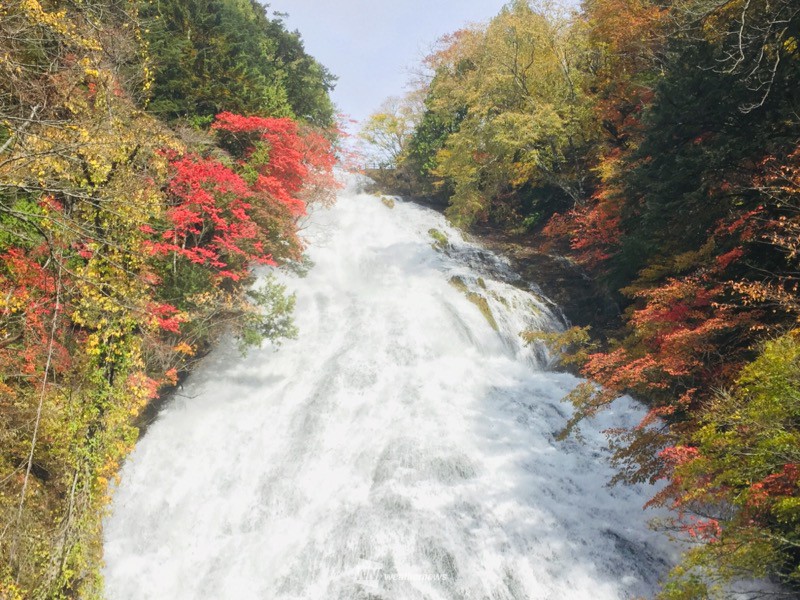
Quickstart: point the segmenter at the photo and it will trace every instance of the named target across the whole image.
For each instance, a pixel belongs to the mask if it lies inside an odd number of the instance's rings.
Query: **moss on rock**
[[[450,284],[465,295],[467,299],[478,307],[481,313],[490,325],[495,331],[499,331],[499,327],[494,317],[488,302],[486,298],[480,294],[470,290],[462,278],[458,276],[453,276],[449,281]]]
[[[435,228],[431,228],[428,232],[431,237],[433,238],[434,242],[431,246],[436,250],[443,250],[447,249],[450,245],[449,241],[446,235],[442,232]]]

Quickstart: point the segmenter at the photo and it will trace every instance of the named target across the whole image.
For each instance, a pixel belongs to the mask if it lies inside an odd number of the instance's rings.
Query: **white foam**
[[[662,535],[649,530],[642,506],[654,491],[643,487],[605,487],[611,475],[601,429],[635,422],[641,411],[626,400],[586,430],[586,444],[554,441],[570,410],[560,399],[578,382],[572,376],[545,371],[547,356],[523,346],[518,334],[524,328],[557,329],[561,326],[544,299],[502,281],[513,277],[498,260],[465,241],[437,213],[399,200],[391,211],[376,198],[349,189],[334,208],[314,214],[308,233],[314,267],[306,278],[283,276],[297,295],[296,321],[301,335],[276,351],[268,346],[241,359],[232,341],[219,345],[166,408],[126,463],[105,529],[106,582],[108,599],[443,599],[616,599],[650,594],[673,560],[675,550]],[[448,281],[456,275],[474,292],[486,298],[500,331],[495,331],[475,304]],[[430,228],[445,232],[453,247],[445,254],[431,248]]]

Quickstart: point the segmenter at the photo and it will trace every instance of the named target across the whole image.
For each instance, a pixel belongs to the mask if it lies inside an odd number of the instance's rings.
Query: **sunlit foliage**
[[[651,410],[636,429],[610,432],[620,480],[668,482],[654,502],[675,508],[676,517],[670,528],[698,544],[665,587],[664,598],[702,598],[723,593],[729,579],[769,576],[786,585],[786,596],[798,589],[797,501],[796,389],[800,212],[798,90],[800,86],[800,8],[796,2],[586,0],[578,13],[565,15],[542,3],[511,1],[489,24],[449,35],[425,64],[431,69],[424,114],[408,143],[399,168],[414,173],[421,194],[436,186],[450,198],[449,217],[459,224],[495,223],[517,232],[534,232],[530,242],[549,252],[562,252],[609,289],[623,310],[621,329],[601,332],[602,347],[581,328],[550,336],[528,334],[529,341],[542,341],[580,366],[587,380],[568,397],[577,408],[564,436],[626,392],[645,402]]]
[[[243,107],[255,102],[263,116],[248,118],[229,113],[220,114],[211,133],[198,130],[179,135],[143,109],[149,98],[158,99],[163,63],[153,56],[146,29],[134,3],[25,1],[0,5],[0,45],[3,55],[0,91],[0,598],[84,598],[100,596],[100,525],[112,478],[136,440],[135,418],[164,386],[176,385],[179,376],[222,330],[232,330],[246,346],[295,334],[291,319],[293,300],[271,278],[253,290],[252,266],[301,263],[303,247],[298,235],[299,221],[309,203],[330,201],[334,183],[332,134],[285,117],[306,100],[292,98],[279,82],[273,88],[285,107],[242,96]],[[324,92],[306,118],[327,123],[329,100]],[[182,115],[200,124],[215,115],[186,108]],[[196,89],[213,109],[216,89]],[[225,95],[215,100],[227,107]],[[287,70],[278,82],[292,77]]]

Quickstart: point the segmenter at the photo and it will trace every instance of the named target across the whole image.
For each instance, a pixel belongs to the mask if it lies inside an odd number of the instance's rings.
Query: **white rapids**
[[[278,349],[266,346],[242,359],[233,340],[222,342],[165,408],[127,461],[105,525],[105,582],[109,600],[401,599],[542,600],[616,599],[650,595],[675,559],[676,548],[646,524],[652,516],[641,508],[654,491],[647,487],[606,487],[611,475],[603,429],[635,423],[642,413],[628,400],[585,427],[583,442],[554,440],[570,413],[561,399],[578,381],[573,376],[548,371],[545,352],[523,345],[518,333],[526,329],[554,330],[562,327],[553,307],[533,291],[518,288],[503,261],[462,238],[438,213],[400,200],[393,209],[351,186],[334,207],[315,213],[306,233],[314,266],[306,277],[281,276],[297,296],[296,321],[301,334]],[[445,252],[432,247],[431,228],[444,232],[451,243]],[[497,331],[473,300],[484,297]]]

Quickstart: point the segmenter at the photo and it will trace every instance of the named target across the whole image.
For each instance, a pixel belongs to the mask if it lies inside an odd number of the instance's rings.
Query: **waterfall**
[[[583,441],[554,439],[571,412],[561,400],[579,381],[571,375],[549,371],[546,350],[525,345],[518,334],[525,329],[552,331],[563,327],[557,308],[516,278],[504,261],[467,240],[434,211],[398,199],[392,207],[350,185],[333,207],[312,214],[306,234],[313,267],[306,276],[279,275],[296,295],[299,338],[240,355],[233,340],[223,340],[160,413],[123,468],[105,528],[105,581],[109,600],[373,599],[561,600],[630,598],[650,594],[675,559],[676,548],[660,533],[650,530],[643,505],[655,491],[645,486],[606,487],[612,473],[603,430],[636,423],[642,410],[626,398],[583,428]]]

